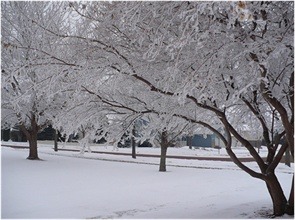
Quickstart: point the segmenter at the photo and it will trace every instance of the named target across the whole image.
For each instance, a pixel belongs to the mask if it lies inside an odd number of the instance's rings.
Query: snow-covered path
[[[259,218],[261,210],[268,211],[271,207],[271,203],[263,182],[250,177],[245,173],[239,170],[224,169],[220,170],[214,169],[192,169],[180,167],[169,167],[169,172],[161,173],[157,171],[157,165],[153,165],[84,159],[73,157],[73,153],[63,152],[58,156],[40,152],[43,161],[34,161],[24,160],[29,152],[25,149],[2,148],[2,218],[143,218]],[[287,172],[280,172],[278,175],[285,191],[289,192],[292,175]],[[146,160],[155,158],[145,158]]]

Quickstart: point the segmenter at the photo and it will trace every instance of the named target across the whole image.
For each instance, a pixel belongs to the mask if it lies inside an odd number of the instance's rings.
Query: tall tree
[[[37,134],[50,124],[49,116],[54,114],[63,106],[64,98],[60,88],[57,84],[62,78],[66,70],[70,64],[60,60],[57,54],[62,51],[62,47],[61,40],[55,36],[46,32],[35,23],[35,20],[56,30],[60,31],[60,24],[64,21],[64,16],[61,12],[62,4],[55,4],[47,2],[1,2],[2,22],[1,26],[2,46],[2,80],[1,84],[2,96],[2,126],[7,128],[18,125],[26,137],[29,142],[30,150],[28,158],[32,160],[39,159],[37,148]],[[63,68],[66,64],[67,68]]]
[[[275,169],[287,148],[291,148],[291,153],[294,157],[294,100],[293,39],[294,35],[293,20],[293,2],[123,2],[104,2],[76,3],[69,3],[70,12],[77,14],[74,31],[60,32],[45,25],[39,24],[42,29],[60,38],[76,41],[71,49],[79,54],[79,59],[75,58],[75,65],[79,65],[81,71],[76,76],[83,78],[83,83],[77,83],[78,90],[96,98],[99,110],[113,116],[109,128],[118,122],[118,127],[111,132],[114,136],[132,126],[135,120],[145,114],[158,114],[165,118],[173,116],[202,126],[216,133],[226,145],[226,149],[235,164],[250,175],[265,182],[273,202],[274,215],[278,216],[287,213],[294,214],[293,187],[288,202],[275,174]],[[253,170],[239,160],[232,147],[232,136],[236,138],[240,144],[246,148],[257,163],[259,170]],[[266,161],[262,159],[254,147],[243,134],[244,129],[263,136],[267,144],[268,154]],[[281,139],[286,139],[285,145],[278,145]]]
[[[116,2],[109,3],[82,6],[78,4],[73,7],[87,22],[95,27],[90,29],[95,33],[90,37],[85,35],[81,38],[87,39],[98,46],[97,54],[108,54],[104,67],[118,77],[132,78],[155,96],[161,97],[158,103],[165,99],[184,106],[183,111],[174,114],[193,122],[203,125],[218,134],[222,139],[227,147],[228,154],[237,165],[253,177],[263,180],[266,184],[272,199],[274,207],[274,215],[281,215],[286,212],[293,214],[293,200],[291,195],[288,203],[284,195],[279,182],[275,174],[275,169],[289,144],[293,156],[294,154],[293,123],[294,119],[293,86],[294,73],[293,68],[293,2],[235,2],[231,3],[219,2],[139,2]],[[231,139],[232,135],[248,150],[259,166],[259,172],[251,169],[241,162],[236,156],[231,146]],[[266,162],[261,158],[254,147],[242,134],[245,129],[255,133],[259,132],[267,142],[268,156]],[[155,101],[145,101],[149,108],[154,110]],[[279,140],[286,138],[286,145],[279,146]],[[225,135],[219,133],[220,128],[224,129]],[[193,115],[196,110],[198,115]]]

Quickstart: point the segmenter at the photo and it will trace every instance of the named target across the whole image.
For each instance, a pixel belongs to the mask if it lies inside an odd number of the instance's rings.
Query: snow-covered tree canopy
[[[57,128],[68,134],[87,130],[93,138],[106,136],[109,141],[116,142],[126,133],[133,135],[133,129],[139,121],[147,120],[141,127],[143,131],[139,138],[155,136],[155,131],[162,132],[162,144],[167,145],[169,132],[178,133],[190,131],[197,126],[198,132],[210,131],[216,133],[224,143],[231,158],[238,166],[252,176],[265,181],[274,205],[274,214],[294,213],[294,202],[292,191],[288,204],[274,171],[288,147],[294,157],[294,3],[290,1],[218,2],[165,2],[136,1],[116,2],[92,1],[94,2],[2,2],[2,127],[12,126],[17,123],[22,127],[32,146],[37,149],[36,133],[50,121]],[[260,171],[251,169],[241,162],[232,149],[232,136],[247,149],[258,165]],[[257,138],[263,138],[268,148],[267,159],[262,158],[244,134],[245,130]],[[38,155],[30,152],[29,158],[37,159]]]
[[[59,25],[65,18],[60,8],[64,4],[60,3],[54,5],[48,2],[1,2],[2,10],[2,32],[2,80],[1,84],[2,96],[2,128],[21,124],[28,128],[31,128],[31,121],[34,117],[36,122],[41,129],[47,126],[51,118],[55,115],[58,110],[62,108],[67,100],[63,90],[66,90],[68,84],[64,86],[64,80],[68,82],[65,75],[68,71],[71,64],[58,58],[64,54],[70,55],[66,50],[61,39],[44,31],[40,26],[35,23],[35,19],[41,24],[45,25],[58,32],[64,27]]]
[[[50,3],[42,15],[47,15],[45,11],[51,9],[62,14],[58,16],[51,15],[54,24],[49,24],[31,12],[27,12],[27,16],[34,27],[44,35],[44,39],[51,37],[49,41],[42,40],[42,52],[46,51],[61,67],[53,69],[55,74],[59,75],[65,71],[68,78],[61,87],[74,88],[74,93],[63,99],[71,99],[65,112],[57,112],[54,117],[59,127],[70,128],[64,130],[77,130],[81,124],[86,124],[90,121],[97,123],[97,129],[107,125],[111,128],[115,118],[124,129],[131,128],[137,118],[149,115],[165,118],[166,122],[176,117],[189,123],[195,123],[215,132],[225,128],[233,135],[245,139],[238,133],[244,130],[250,131],[257,136],[272,139],[274,133],[291,135],[294,105],[293,104],[293,2],[71,2],[62,4]],[[59,83],[46,83],[51,89]],[[228,137],[224,136],[223,141],[228,141]],[[8,47],[13,43],[5,43]],[[112,123],[105,118],[111,118]]]
[[[239,166],[256,177],[263,178],[260,174],[251,171],[238,161],[231,149],[231,136],[235,137],[240,143],[246,147],[257,162],[262,172],[274,168],[288,145],[293,153],[294,142],[293,137],[294,106],[293,101],[293,81],[294,77],[293,64],[293,31],[293,2],[287,2],[111,2],[93,2],[89,4],[83,3],[73,3],[69,5],[72,12],[80,16],[79,23],[83,25],[82,30],[71,36],[60,33],[55,35],[76,39],[84,55],[77,62],[85,69],[80,73],[84,80],[80,82],[79,87],[91,96],[93,101],[99,101],[111,112],[116,113],[116,119],[121,118],[120,126],[132,128],[133,121],[142,115],[153,114],[168,121],[176,116],[181,120],[200,125],[218,134],[226,145],[230,155]],[[252,136],[264,138],[269,149],[268,162],[273,164],[267,167],[252,145],[243,135],[243,131],[252,132]],[[288,144],[278,149],[278,140],[285,136]],[[221,133],[219,129],[224,129],[226,133]],[[150,125],[148,129],[156,129]],[[278,158],[274,160],[277,151]]]
[[[209,118],[221,125],[211,113],[211,117],[204,117],[202,109],[224,112],[232,124],[238,129],[249,129],[256,133],[262,130],[257,113],[268,128],[280,132],[284,130],[281,121],[274,120],[279,114],[272,105],[268,105],[263,96],[263,84],[267,88],[271,88],[272,96],[279,100],[287,111],[289,122],[292,116],[291,94],[293,88],[289,86],[293,75],[293,3],[288,2],[186,2],[93,2],[91,4],[79,3],[71,3],[69,7],[81,17],[80,22],[84,24],[83,31],[76,36],[80,41],[87,56],[88,79],[92,82],[98,78],[102,79],[111,75],[117,82],[111,81],[112,96],[122,101],[122,97],[126,98],[128,93],[122,92],[127,88],[135,94],[130,94],[133,99],[133,105],[142,106],[136,111],[141,112],[147,109],[155,111],[155,106],[163,105],[163,100],[172,105],[174,110],[179,108],[182,115],[192,119],[205,121],[212,124]],[[90,90],[87,86],[88,92],[98,95],[101,86]],[[162,111],[172,113],[171,109],[167,105]],[[249,104],[254,107],[255,113],[249,108]],[[127,101],[124,106],[130,106]],[[198,111],[196,115],[196,103]],[[103,96],[109,100],[108,96]]]

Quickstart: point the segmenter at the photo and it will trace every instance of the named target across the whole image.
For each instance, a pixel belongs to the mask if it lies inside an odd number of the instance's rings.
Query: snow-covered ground
[[[2,193],[1,218],[123,218],[142,218],[146,219],[155,218],[246,218],[264,218],[266,213],[271,213],[271,201],[265,185],[262,181],[252,178],[247,174],[239,169],[231,162],[172,159],[167,159],[167,172],[158,172],[159,158],[140,157],[133,159],[129,156],[86,153],[82,156],[77,152],[53,151],[51,143],[40,143],[39,154],[42,161],[30,161],[25,159],[28,155],[28,149],[14,149],[5,147],[1,147],[2,171]],[[171,155],[210,156],[218,156],[218,150],[214,149],[200,150],[202,149],[191,150],[184,148],[170,148],[167,153]],[[285,193],[289,195],[293,169],[280,163],[277,173]],[[137,148],[138,153],[159,154],[159,148]],[[92,146],[92,150],[98,150],[113,151],[112,147]],[[255,168],[255,162],[247,163],[250,167]],[[119,148],[119,152],[130,151],[132,150]],[[242,156],[247,154],[243,149],[239,149]],[[76,148],[75,144],[71,144],[65,148]],[[285,215],[284,219],[290,217]]]

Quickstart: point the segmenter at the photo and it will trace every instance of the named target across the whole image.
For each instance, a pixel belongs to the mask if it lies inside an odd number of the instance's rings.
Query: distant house
[[[215,134],[208,134],[206,135],[194,134],[191,140],[192,141],[191,146],[196,147],[210,147],[214,148],[216,147],[220,147],[224,148],[225,146],[222,140]],[[262,142],[261,138],[254,137],[249,134],[250,133],[244,132],[243,133],[243,137],[249,141],[254,147],[259,148],[261,147]],[[238,141],[233,137],[232,138],[232,147],[236,147],[240,145]],[[186,142],[186,145],[189,146],[189,137],[186,136],[182,138],[182,142]]]
[[[196,134],[192,136],[191,142],[191,146],[196,147],[214,147],[216,146],[215,141],[215,135],[213,134],[209,134],[205,136],[204,135]],[[189,146],[189,137],[186,136],[182,138],[182,141],[186,141],[186,145]]]

